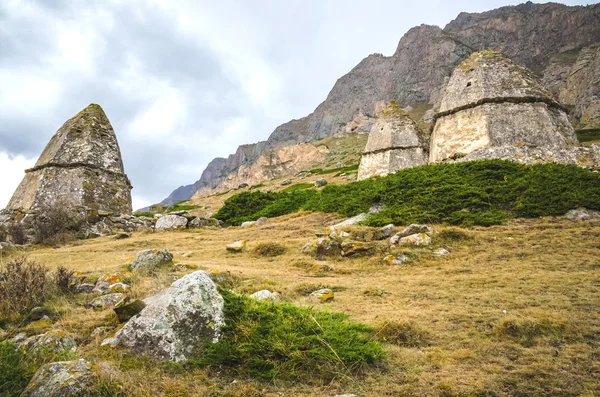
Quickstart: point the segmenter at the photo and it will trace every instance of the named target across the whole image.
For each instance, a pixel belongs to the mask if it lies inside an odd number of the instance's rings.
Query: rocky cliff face
[[[293,120],[278,127],[266,142],[242,147],[221,164],[219,177],[202,177],[196,184],[179,189],[187,194],[199,184],[203,187],[218,185],[223,179],[220,173],[235,172],[241,164],[254,163],[265,150],[282,146],[314,141],[339,134],[347,133],[349,129],[362,127],[360,120],[377,113],[377,107],[394,100],[402,107],[430,102],[437,110],[445,86],[454,68],[474,52],[487,49],[496,49],[531,69],[539,76],[544,76],[544,83],[560,100],[564,100],[574,111],[573,117],[577,123],[580,119],[588,125],[593,125],[598,117],[600,102],[598,98],[598,57],[596,44],[600,43],[600,4],[572,7],[555,3],[539,4],[527,3],[522,5],[505,7],[482,13],[462,13],[444,28],[422,25],[411,29],[402,37],[394,54],[389,57],[378,54],[370,55],[337,81],[325,101],[318,106],[312,114],[298,120]],[[181,194],[180,199],[189,198]]]

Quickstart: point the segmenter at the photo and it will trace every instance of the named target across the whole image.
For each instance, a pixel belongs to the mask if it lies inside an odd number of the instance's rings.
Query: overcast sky
[[[32,166],[50,138],[64,122],[90,103],[101,104],[117,133],[127,175],[132,180],[134,209],[160,201],[178,186],[195,182],[208,162],[215,157],[225,157],[242,144],[265,140],[278,124],[307,115],[324,99],[336,80],[372,52],[392,55],[401,36],[411,27],[423,23],[444,26],[461,11],[478,12],[520,2],[488,0],[477,1],[319,0],[177,0],[173,1],[143,0],[1,0],[0,5],[0,209],[5,206],[24,174],[22,170]],[[567,1],[566,4],[590,4],[594,2]]]

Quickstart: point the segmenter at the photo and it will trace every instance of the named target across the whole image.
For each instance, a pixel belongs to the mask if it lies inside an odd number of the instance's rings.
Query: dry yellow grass
[[[331,396],[343,392],[367,396],[455,396],[488,395],[511,396],[573,395],[596,396],[600,391],[600,221],[574,222],[559,218],[516,220],[507,225],[482,228],[461,229],[438,226],[435,232],[460,230],[467,237],[457,241],[434,236],[433,248],[445,246],[451,255],[440,257],[433,255],[431,247],[408,250],[416,258],[407,265],[391,267],[383,264],[382,257],[317,261],[300,253],[302,245],[316,233],[339,220],[335,215],[300,213],[273,220],[266,226],[143,234],[135,233],[130,239],[118,240],[108,237],[79,242],[56,249],[42,248],[31,251],[29,257],[52,267],[62,265],[84,273],[123,271],[123,265],[140,250],[148,248],[166,248],[174,254],[174,262],[197,268],[228,271],[247,280],[238,287],[240,292],[250,293],[265,287],[282,293],[285,299],[300,305],[311,305],[298,289],[304,284],[338,286],[334,301],[322,308],[348,313],[351,319],[380,327],[387,322],[413,325],[427,336],[417,347],[384,344],[388,358],[382,366],[354,379],[341,379],[329,385],[262,383],[247,379],[232,380],[221,374],[197,370],[165,369],[147,360],[128,357],[121,351],[102,350],[88,335],[96,326],[117,324],[111,310],[96,312],[73,304],[59,303],[68,313],[54,325],[76,334],[81,339],[81,355],[94,359],[104,359],[120,364],[126,385],[135,388],[134,395],[179,396],[206,395],[253,396]],[[158,291],[186,271],[166,272],[156,278],[133,278],[134,294],[143,297]],[[287,248],[286,254],[275,257],[262,257],[252,253],[252,247],[265,242],[279,242]],[[241,239],[249,240],[249,251],[242,254],[226,253],[225,244]],[[180,256],[190,250],[194,253],[187,257]],[[381,295],[364,291],[385,291]]]

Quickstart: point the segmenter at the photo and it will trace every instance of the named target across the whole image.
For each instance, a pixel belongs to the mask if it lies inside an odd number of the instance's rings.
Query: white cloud
[[[32,167],[35,163],[36,159],[30,158],[26,158],[23,156],[10,156],[5,152],[0,152],[0,174],[2,182],[0,185],[0,208],[4,208],[8,203],[14,192],[25,175],[24,170]]]

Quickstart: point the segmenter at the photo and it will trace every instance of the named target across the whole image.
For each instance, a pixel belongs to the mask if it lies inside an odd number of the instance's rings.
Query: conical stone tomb
[[[57,205],[66,206],[75,212],[103,211],[117,215],[132,213],[131,192],[131,184],[124,171],[121,155],[115,133],[106,115],[99,105],[91,104],[65,123],[56,133],[45,148],[34,167],[25,171],[25,176],[9,202],[7,209],[27,213],[43,212],[47,208]]]
[[[427,143],[424,134],[406,112],[399,108],[397,104],[393,102],[379,114],[370,132],[368,140],[361,159],[358,174],[358,181],[374,176],[384,176],[402,169],[427,164]]]
[[[483,158],[509,158],[519,161],[521,156],[529,155],[528,161],[556,161],[578,140],[563,108],[542,85],[531,71],[507,58],[499,52],[488,50],[474,53],[457,67],[451,77],[442,99],[439,112],[435,117],[435,124],[431,139],[430,162],[458,159],[467,156],[472,159]]]

